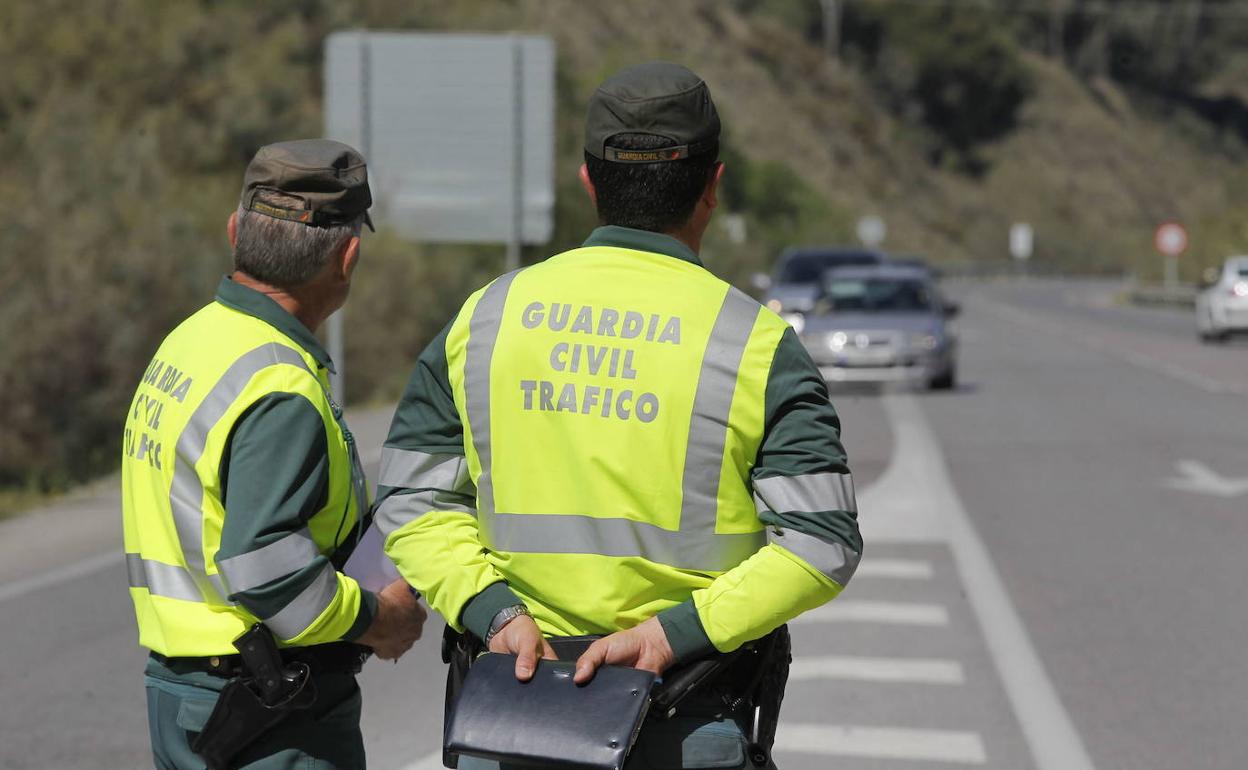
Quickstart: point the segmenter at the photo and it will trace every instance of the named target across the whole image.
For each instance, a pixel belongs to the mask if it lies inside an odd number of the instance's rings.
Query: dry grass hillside
[[[944,262],[1004,264],[1007,226],[1020,218],[1037,226],[1036,269],[1158,274],[1149,236],[1160,219],[1187,222],[1193,242],[1182,269],[1188,279],[1232,250],[1248,251],[1248,115],[1242,18],[1225,13],[1237,0],[1205,0],[1208,18],[1178,35],[1184,14],[1141,16],[1118,4],[1073,0],[1069,5],[1118,9],[1115,17],[1071,14],[1063,63],[1045,56],[1043,24],[1005,0],[854,0],[846,5],[844,63],[834,65],[820,49],[818,0],[455,0],[116,0],[85,16],[76,0],[0,1],[0,151],[7,160],[0,198],[12,221],[0,234],[0,352],[0,398],[10,409],[0,432],[0,510],[115,468],[122,416],[149,357],[171,327],[207,300],[231,262],[223,222],[235,205],[244,164],[263,143],[321,134],[322,42],[331,31],[346,28],[537,32],[557,41],[557,193],[553,242],[524,250],[529,262],[579,243],[596,221],[577,182],[584,104],[598,81],[625,65],[656,57],[683,62],[707,78],[726,121],[724,210],[746,225],[743,243],[715,227],[703,246],[712,269],[736,282],[761,269],[787,244],[852,241],[855,219],[872,212],[888,221],[887,248]],[[384,231],[366,238],[366,256],[346,312],[349,401],[387,401],[398,393],[416,356],[470,292],[500,270],[502,248],[407,243]],[[1199,118],[1195,106],[1229,105],[1229,122]]]

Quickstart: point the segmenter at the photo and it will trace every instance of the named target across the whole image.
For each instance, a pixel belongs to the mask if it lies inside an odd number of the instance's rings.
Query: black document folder
[[[599,669],[591,683],[580,687],[573,682],[574,661],[541,661],[531,682],[522,683],[515,679],[515,656],[487,653],[472,664],[446,727],[445,748],[450,753],[482,757],[499,761],[559,767],[572,766],[605,770],[620,770],[645,718],[655,677],[652,673],[626,667],[606,666]]]

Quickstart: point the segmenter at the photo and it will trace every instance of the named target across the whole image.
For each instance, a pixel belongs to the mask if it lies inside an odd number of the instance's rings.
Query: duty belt
[[[334,642],[314,646],[286,648],[279,652],[284,663],[297,662],[306,663],[314,674],[331,673],[341,673],[358,674],[370,652],[369,648],[349,642]],[[242,660],[239,654],[196,657],[169,657],[153,651],[150,657],[178,673],[201,672],[224,678],[230,678],[242,674]]]

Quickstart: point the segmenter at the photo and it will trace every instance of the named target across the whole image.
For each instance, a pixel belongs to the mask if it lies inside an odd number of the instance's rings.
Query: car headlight
[[[934,350],[938,347],[940,340],[936,335],[925,333],[910,334],[908,340],[909,347],[925,350]]]
[[[804,315],[800,313],[788,313],[784,314],[781,314],[781,318],[792,326],[796,333],[800,335],[804,331],[805,322]]]
[[[782,312],[784,308],[781,300],[773,298],[767,302],[767,307],[774,312],[778,313]]]
[[[830,348],[834,351],[840,351],[845,347],[849,339],[848,335],[842,331],[838,331],[832,333],[827,336],[827,341]]]

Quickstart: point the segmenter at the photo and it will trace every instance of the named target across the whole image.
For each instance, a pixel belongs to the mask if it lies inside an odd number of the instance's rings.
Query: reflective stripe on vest
[[[144,588],[153,595],[193,602],[202,602],[203,598],[198,585],[188,569],[180,565],[171,565],[153,560],[145,559],[140,554],[126,553],[126,563],[130,588]]]
[[[415,490],[411,492],[391,495],[378,508],[373,518],[383,537],[387,537],[397,529],[433,510],[460,512],[476,517],[476,507],[463,502],[472,499],[475,493],[465,456],[453,454],[433,454],[385,446],[382,451],[378,480],[379,485]]]
[[[832,510],[857,512],[852,475],[848,473],[817,473],[792,476],[773,476],[754,480],[754,498],[758,512],[771,511],[777,513],[814,513]],[[843,586],[851,579],[862,556],[833,538],[826,539],[793,530],[768,532],[768,541],[795,554],[830,579]]]
[[[718,311],[700,366],[682,475],[682,497],[679,529],[674,531],[646,522],[620,518],[611,519],[569,514],[518,514],[495,510],[491,472],[490,373],[504,306],[517,271],[501,277],[484,290],[469,321],[469,335],[464,364],[464,385],[467,419],[481,470],[477,483],[482,541],[492,550],[520,553],[574,553],[643,558],[677,568],[706,571],[727,571],[767,544],[764,531],[735,534],[717,534],[718,499],[731,406],[742,357],[757,318],[758,304],[735,288],[729,288]]]
[[[276,343],[267,343],[244,354],[230,366],[196,408],[177,441],[175,466],[169,498],[173,518],[187,572],[199,590],[199,600],[214,605],[233,605],[224,598],[229,594],[220,576],[207,574],[203,553],[203,487],[195,466],[202,457],[209,434],[258,372],[270,366],[281,365],[297,366],[311,373],[301,356],[290,347]]]

